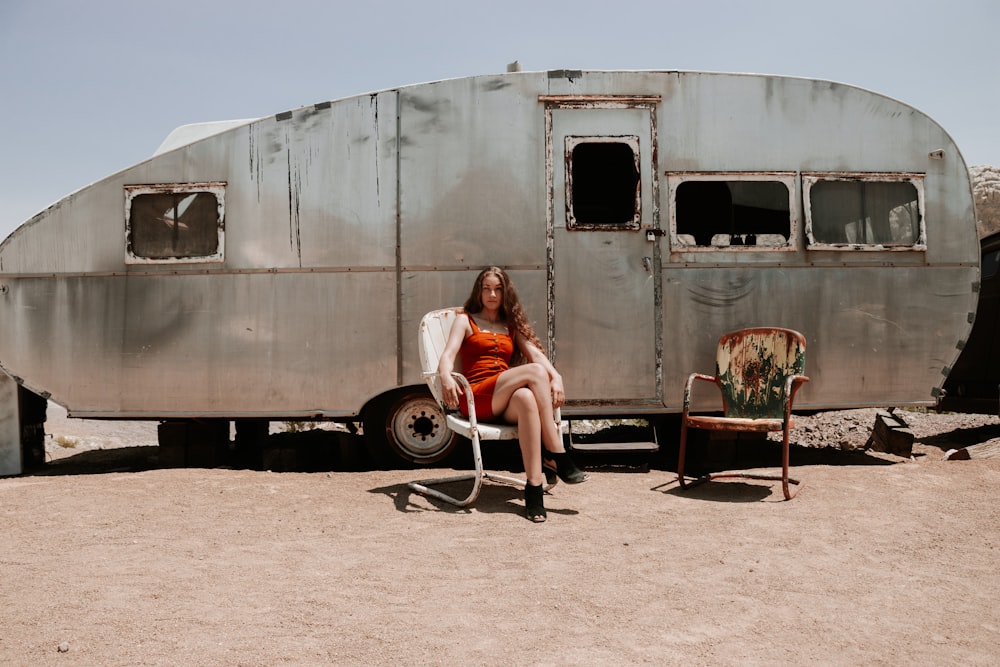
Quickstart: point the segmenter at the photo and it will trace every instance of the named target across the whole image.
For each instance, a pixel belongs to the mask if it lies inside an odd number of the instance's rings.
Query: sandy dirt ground
[[[780,483],[754,480],[716,481],[681,492],[666,463],[590,459],[591,481],[579,486],[557,485],[546,498],[550,520],[539,526],[526,521],[519,489],[488,483],[471,509],[455,509],[408,491],[407,480],[451,471],[367,470],[355,461],[320,472],[273,472],[219,468],[166,468],[158,464],[155,424],[68,421],[49,411],[48,464],[42,471],[0,480],[0,665],[573,665],[672,664],[994,665],[1000,661],[1000,520],[1000,458],[942,461],[945,450],[1000,439],[997,417],[904,413],[916,439],[911,458],[859,451],[871,431],[875,411],[861,410],[802,418],[794,434],[793,473],[806,482],[798,498],[783,502]],[[487,466],[517,470],[517,458],[492,447],[486,451]]]

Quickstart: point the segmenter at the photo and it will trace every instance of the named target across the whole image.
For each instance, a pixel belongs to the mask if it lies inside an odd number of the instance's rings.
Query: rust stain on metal
[[[658,105],[663,98],[659,95],[539,95],[538,100],[550,107],[573,108],[638,108]]]
[[[752,418],[780,414],[788,377],[802,374],[804,367],[805,341],[801,334],[790,330],[774,329],[748,329],[727,335],[720,344],[717,353],[717,374],[720,386],[727,399],[727,411],[736,410],[740,416]]]

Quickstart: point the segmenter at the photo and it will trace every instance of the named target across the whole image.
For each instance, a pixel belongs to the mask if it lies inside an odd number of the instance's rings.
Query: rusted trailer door
[[[658,226],[655,138],[655,101],[650,98],[550,98],[546,100],[546,152],[551,228],[550,316],[553,335],[553,355],[565,381],[569,401],[583,404],[635,406],[660,404],[659,367],[656,303],[658,287],[656,245]]]

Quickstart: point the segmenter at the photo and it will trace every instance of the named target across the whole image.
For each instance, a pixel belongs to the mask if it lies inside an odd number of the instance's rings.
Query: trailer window
[[[126,261],[130,263],[157,262],[197,262],[222,260],[224,183],[151,186],[126,186]]]
[[[817,249],[877,250],[882,249],[922,250],[926,247],[922,210],[922,181],[919,176],[907,175],[803,175],[804,199],[806,203],[806,230],[810,248]]]
[[[567,229],[639,229],[641,216],[640,201],[639,154],[638,136],[598,137],[570,137],[566,138],[566,175]]]
[[[793,247],[795,228],[792,201],[794,189],[794,174],[679,174],[668,176],[668,186],[672,197],[671,218],[671,241],[674,248],[680,250],[704,250],[789,249]]]

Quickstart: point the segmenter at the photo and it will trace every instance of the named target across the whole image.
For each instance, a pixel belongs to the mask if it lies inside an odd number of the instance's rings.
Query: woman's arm
[[[442,389],[442,399],[447,407],[457,407],[459,398],[463,393],[461,388],[451,375],[454,368],[454,360],[466,336],[472,331],[467,315],[463,313],[457,316],[451,328],[447,342],[439,360],[438,371]]]
[[[553,399],[553,407],[558,408],[564,403],[565,399],[564,387],[561,375],[558,372],[542,350],[529,341],[526,340],[518,333],[515,340],[518,347],[524,357],[530,362],[537,363],[543,366],[546,370],[550,379]]]

